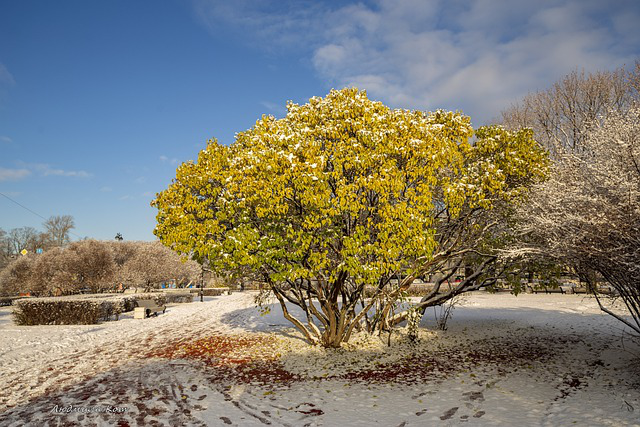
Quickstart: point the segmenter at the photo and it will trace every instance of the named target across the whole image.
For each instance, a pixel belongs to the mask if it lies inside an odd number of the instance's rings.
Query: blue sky
[[[231,144],[235,133],[250,128],[262,114],[284,115],[286,100],[303,103],[313,96],[324,96],[332,87],[357,86],[392,107],[432,110],[438,108],[461,109],[477,126],[488,122],[528,92],[543,89],[574,69],[609,70],[640,59],[640,1],[498,1],[494,0],[446,1],[387,0],[358,2],[276,1],[125,1],[113,0],[71,1],[0,0],[0,192],[43,216],[70,214],[76,219],[75,235],[111,240],[118,231],[128,240],[152,240],[156,211],[148,205],[155,193],[168,187],[179,163],[195,158],[210,137]],[[0,195],[0,228],[7,230],[25,225],[39,228],[43,220]]]

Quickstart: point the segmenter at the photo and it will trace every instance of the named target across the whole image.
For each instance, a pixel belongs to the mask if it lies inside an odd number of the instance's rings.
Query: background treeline
[[[84,240],[47,249],[41,254],[29,253],[11,260],[5,268],[0,271],[0,294],[7,296],[22,293],[29,293],[34,296],[51,296],[68,295],[83,292],[95,293],[121,290],[128,287],[157,288],[168,281],[184,287],[190,283],[199,283],[201,275],[201,267],[193,261],[183,259],[176,253],[158,242],[135,242]]]
[[[6,231],[0,228],[0,269],[4,268],[11,260],[17,258],[22,250],[26,250],[30,253],[35,253],[37,249],[47,250],[56,247],[60,247],[70,243],[70,235],[75,227],[74,218],[69,215],[63,215],[59,216],[52,216],[43,223],[43,232],[31,227],[24,227],[16,228]]]

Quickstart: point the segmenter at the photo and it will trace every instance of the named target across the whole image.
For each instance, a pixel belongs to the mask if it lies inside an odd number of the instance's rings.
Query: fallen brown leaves
[[[294,357],[305,361],[305,354],[290,354],[291,350],[283,349],[282,340],[274,335],[255,333],[238,335],[214,335],[193,340],[185,340],[169,343],[161,349],[149,352],[147,356],[168,359],[185,359],[198,362],[209,368],[207,375],[212,381],[251,384],[271,387],[312,379],[336,379],[348,381],[414,383],[428,379],[442,379],[457,373],[489,369],[501,375],[514,370],[531,368],[533,364],[546,363],[552,360],[560,348],[568,345],[570,340],[564,337],[554,340],[547,337],[497,337],[435,347],[416,346],[401,344],[388,348],[383,361],[360,366],[356,364],[343,365],[342,369],[328,371],[320,377],[311,377],[285,369],[284,359]],[[351,361],[358,350],[327,350],[326,357],[341,358],[348,352]],[[317,363],[318,359],[310,358],[308,363]],[[389,351],[394,356],[389,358]]]

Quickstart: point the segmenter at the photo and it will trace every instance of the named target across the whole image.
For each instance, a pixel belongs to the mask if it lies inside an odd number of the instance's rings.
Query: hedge
[[[206,296],[220,296],[229,292],[230,288],[226,287],[219,287],[217,288],[204,288],[203,291],[203,295]],[[189,291],[193,294],[198,294],[198,296],[200,292],[200,288],[194,288]]]
[[[90,294],[40,298],[22,298],[13,301],[14,309],[13,313],[16,325],[96,324],[102,321],[109,321],[113,316],[117,319],[121,313],[133,311],[137,300],[149,299],[154,301],[156,305],[165,305],[169,303],[184,303],[193,301],[193,294],[186,292],[174,292],[168,293],[159,292],[130,294]]]
[[[24,297],[17,297],[13,296],[15,297],[0,297],[0,306],[10,306],[17,300],[22,298]]]
[[[188,303],[193,302],[194,295],[188,292],[168,292],[164,294],[166,303]]]
[[[13,313],[16,325],[45,325],[68,324],[96,324],[101,321],[109,320],[113,316],[117,317],[123,312],[132,310],[135,305],[135,299],[129,296],[125,297],[120,296],[102,298],[78,296],[65,297],[31,298],[15,300]]]

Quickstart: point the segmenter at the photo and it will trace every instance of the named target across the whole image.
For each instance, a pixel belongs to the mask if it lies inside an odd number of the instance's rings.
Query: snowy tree
[[[619,319],[640,335],[640,226],[640,108],[633,107],[625,112],[610,112],[602,123],[596,123],[581,141],[582,149],[560,151],[548,181],[535,187],[528,205],[524,206],[521,212],[524,222],[521,231],[524,242],[510,251],[510,256],[551,257],[571,267],[583,278],[588,281],[601,279],[609,283],[617,292],[631,315],[632,320],[619,316],[603,305],[601,299],[596,295],[603,310]]]
[[[29,292],[33,291],[37,295],[37,289],[33,289],[31,280],[33,276],[33,269],[35,262],[35,255],[29,255],[27,256],[22,256],[11,261],[4,269],[0,271],[0,295],[10,296],[15,295],[21,292]]]
[[[518,200],[526,185],[543,175],[544,157],[528,131],[513,133],[497,127],[478,129],[476,143],[469,143],[474,134],[469,118],[457,113],[392,110],[355,89],[343,89],[301,105],[289,103],[287,116],[280,120],[264,115],[252,129],[238,134],[236,142],[227,148],[212,140],[195,161],[180,165],[173,183],[152,202],[159,209],[155,233],[166,246],[202,261],[207,259],[212,269],[222,272],[253,272],[259,274],[279,303],[285,317],[295,325],[309,341],[333,348],[348,340],[355,328],[384,329],[400,319],[391,309],[417,276],[446,270],[465,261],[474,262],[472,275],[451,295],[480,286],[495,258],[489,242],[493,227],[490,213]],[[288,311],[287,302],[300,307],[305,316],[297,318]],[[375,289],[371,298],[365,300],[364,289],[369,285]]]
[[[113,289],[113,277],[115,272],[114,267],[113,256],[107,243],[95,240],[84,240],[71,244],[61,252],[65,255],[61,263],[64,268],[67,275],[73,278],[73,291],[78,291],[84,289],[94,293],[106,290]]]
[[[550,89],[530,94],[520,102],[502,113],[504,125],[510,129],[533,128],[537,140],[554,155],[562,151],[579,149],[589,130],[610,112],[624,112],[639,99],[640,61],[630,73],[623,68],[610,72],[586,73],[574,71],[553,85]]]
[[[194,261],[182,260],[180,256],[158,242],[123,242],[88,240],[82,240],[63,247],[54,247],[41,254],[22,255],[8,264],[0,276],[0,286],[4,293],[15,294],[22,292],[29,292],[35,295],[55,296],[73,294],[83,291],[94,292],[114,291],[121,284],[151,288],[158,287],[160,283],[174,281],[181,286],[199,279],[201,273],[200,266]]]
[[[110,242],[117,267],[116,278],[118,282],[131,286],[141,286],[148,289],[160,287],[161,283],[174,282],[178,285],[185,285],[190,282],[194,282],[200,277],[201,271],[200,266],[194,261],[183,259],[175,252],[164,246],[159,242]]]

